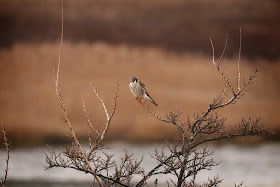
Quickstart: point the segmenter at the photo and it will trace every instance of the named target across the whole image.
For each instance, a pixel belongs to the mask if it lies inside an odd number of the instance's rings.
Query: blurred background
[[[133,145],[138,144],[152,145],[156,142],[162,142],[166,139],[171,140],[175,137],[176,131],[175,127],[159,122],[148,114],[144,108],[135,101],[128,87],[130,77],[137,76],[146,84],[150,94],[159,105],[155,109],[162,117],[171,109],[182,110],[182,121],[187,121],[187,117],[206,109],[210,102],[221,93],[224,85],[223,81],[212,63],[212,51],[208,36],[212,37],[218,59],[223,49],[227,34],[229,35],[228,47],[221,67],[236,87],[238,53],[239,45],[239,27],[242,26],[241,78],[247,79],[257,66],[263,68],[256,81],[237,104],[219,111],[227,120],[227,124],[238,124],[242,118],[250,115],[263,116],[262,122],[277,133],[271,137],[243,139],[234,142],[238,153],[240,145],[259,146],[254,151],[265,150],[275,157],[280,155],[279,151],[268,151],[279,150],[280,112],[280,57],[280,23],[280,2],[276,0],[230,0],[226,1],[202,0],[140,0],[86,0],[82,1],[64,0],[64,38],[62,62],[60,78],[60,87],[68,104],[67,108],[74,128],[81,139],[86,141],[88,129],[81,102],[86,103],[90,118],[95,127],[100,130],[104,127],[105,117],[102,107],[90,87],[90,83],[94,83],[110,112],[113,99],[116,81],[120,83],[120,101],[106,140],[110,143],[120,142]],[[5,123],[9,139],[12,144],[12,149],[21,150],[26,148],[44,150],[46,144],[63,145],[71,141],[69,129],[63,121],[55,92],[53,77],[53,67],[57,65],[58,59],[61,28],[61,5],[59,0],[40,1],[34,0],[0,0],[0,104],[0,120]],[[279,173],[280,161],[268,160],[271,165],[276,166],[275,171]],[[17,175],[11,170],[11,175],[14,180],[19,180]],[[16,169],[21,163],[12,163],[12,168]],[[34,179],[34,172],[30,178],[26,177],[22,179]],[[44,160],[36,165],[41,167]],[[4,157],[4,152],[1,152],[0,158]],[[264,144],[270,148],[260,147]],[[44,159],[43,153],[39,159]],[[265,185],[261,182],[255,185]],[[269,180],[275,182],[274,178]]]

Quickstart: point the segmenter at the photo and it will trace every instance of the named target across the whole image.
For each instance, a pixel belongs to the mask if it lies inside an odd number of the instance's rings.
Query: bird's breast
[[[133,95],[140,98],[143,98],[145,93],[145,89],[141,87],[142,86],[138,83],[132,83],[132,81],[129,85],[129,87]]]

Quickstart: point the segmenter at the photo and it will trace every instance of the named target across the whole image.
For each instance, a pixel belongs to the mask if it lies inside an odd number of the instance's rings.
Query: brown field
[[[94,125],[99,129],[103,127],[105,120],[105,116],[101,106],[90,87],[90,83],[94,83],[106,104],[110,106],[114,92],[116,79],[120,84],[120,101],[107,138],[109,140],[148,141],[155,141],[173,137],[176,130],[173,126],[161,123],[149,115],[142,106],[135,101],[128,88],[129,78],[137,75],[146,85],[151,95],[160,106],[154,108],[162,117],[169,109],[177,109],[182,111],[182,120],[186,120],[187,116],[205,109],[215,96],[221,93],[224,84],[222,79],[213,65],[210,57],[199,54],[183,53],[179,54],[162,49],[150,47],[135,47],[123,45],[111,45],[103,43],[77,43],[65,42],[63,48],[63,60],[60,81],[61,89],[68,104],[67,108],[74,127],[79,135],[83,137],[87,134],[87,127],[82,108],[82,101],[86,102],[90,117]],[[1,73],[0,86],[0,119],[5,123],[10,139],[18,145],[23,144],[37,144],[68,140],[69,130],[63,121],[55,94],[52,71],[58,60],[58,42],[43,43],[19,43],[8,49],[0,50],[0,69]],[[237,124],[243,116],[253,114],[257,116],[263,116],[263,123],[276,131],[280,131],[280,103],[279,98],[280,64],[280,60],[270,61],[261,59],[252,61],[241,59],[241,76],[247,78],[252,71],[257,67],[263,68],[252,88],[237,104],[220,111],[224,116],[228,118],[227,123]],[[224,59],[222,67],[235,86],[237,70],[237,57]]]

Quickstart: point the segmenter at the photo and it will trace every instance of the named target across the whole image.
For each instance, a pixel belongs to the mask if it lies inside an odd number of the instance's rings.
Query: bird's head
[[[138,81],[137,77],[132,77],[130,80],[130,82],[134,83],[137,82],[138,82]]]

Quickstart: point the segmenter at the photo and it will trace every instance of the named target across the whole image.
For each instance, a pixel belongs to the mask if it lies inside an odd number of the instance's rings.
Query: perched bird
[[[130,90],[132,93],[140,103],[141,101],[141,99],[146,99],[153,103],[154,105],[158,106],[154,100],[152,99],[147,90],[145,87],[145,85],[141,82],[140,81],[137,77],[132,77],[130,80],[129,86]]]

